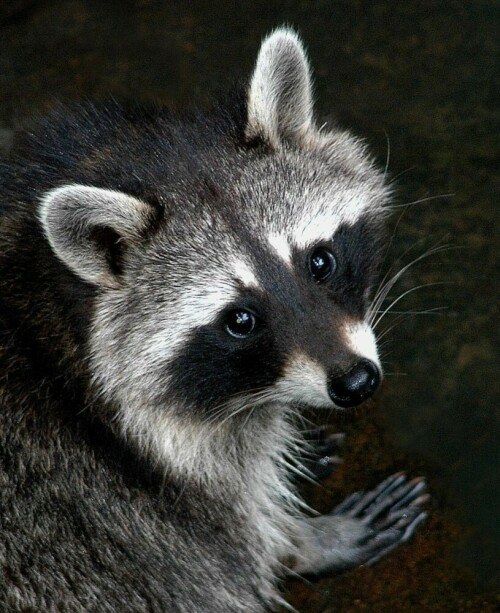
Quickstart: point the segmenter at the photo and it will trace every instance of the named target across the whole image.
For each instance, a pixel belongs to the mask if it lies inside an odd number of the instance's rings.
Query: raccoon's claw
[[[314,476],[317,480],[322,480],[328,477],[333,471],[336,465],[341,464],[343,460],[337,454],[337,453],[345,438],[345,433],[328,433],[325,428],[317,428],[319,429],[309,431],[304,434],[306,439],[310,444],[310,450],[306,457],[302,461],[305,466]]]
[[[428,514],[423,511],[411,520],[405,518],[405,521],[410,522],[406,524],[398,524],[399,529],[406,527],[400,537],[394,541],[389,543],[384,546],[378,546],[380,547],[377,552],[362,565],[370,566],[374,564],[384,557],[400,544],[408,541],[413,534],[418,525],[426,519]]]
[[[345,517],[357,520],[368,528],[368,532],[358,544],[360,563],[366,565],[372,565],[391,551],[398,545],[408,541],[415,531],[418,525],[428,516],[422,507],[430,497],[425,491],[426,485],[424,478],[417,478],[407,481],[405,473],[396,473],[385,480],[372,490],[368,492],[357,492],[346,499],[332,511],[332,515]]]

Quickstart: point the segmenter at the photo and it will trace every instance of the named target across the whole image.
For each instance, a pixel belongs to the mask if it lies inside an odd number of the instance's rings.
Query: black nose
[[[356,406],[360,404],[374,394],[380,384],[381,376],[379,369],[374,363],[366,359],[362,359],[356,364],[346,373],[330,380],[328,388],[329,394],[334,403],[340,407],[344,408]]]

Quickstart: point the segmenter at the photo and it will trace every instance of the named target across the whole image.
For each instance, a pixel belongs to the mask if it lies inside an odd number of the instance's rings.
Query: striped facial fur
[[[0,612],[72,610],[135,611],[266,613],[288,607],[278,591],[285,574],[316,575],[372,564],[405,541],[425,518],[425,481],[396,473],[369,490],[356,492],[325,515],[318,515],[299,496],[299,480],[325,477],[333,467],[339,436],[315,428],[300,409],[345,410],[374,395],[382,375],[372,326],[387,312],[380,307],[405,268],[374,291],[380,261],[388,188],[360,142],[342,130],[318,128],[313,113],[309,67],[300,41],[293,31],[281,27],[264,39],[248,84],[206,109],[177,114],[156,105],[80,104],[58,106],[17,137],[8,158],[0,164],[0,341],[1,382],[0,387],[0,508],[6,519],[0,531],[1,586]]]
[[[106,160],[110,182],[93,187],[92,177],[75,171],[66,185],[45,193],[39,215],[52,250],[74,273],[98,288],[89,339],[94,388],[116,407],[116,420],[125,434],[161,456],[181,454],[181,433],[201,440],[208,433],[257,429],[296,407],[343,408],[359,404],[375,392],[381,376],[375,341],[366,317],[379,263],[387,189],[360,142],[343,131],[320,131],[313,120],[309,66],[295,34],[286,31],[264,43],[247,89],[203,114],[192,113],[179,122],[157,110],[134,120],[124,114],[112,149],[117,157]],[[125,174],[123,158],[131,159],[140,151],[141,165]],[[87,172],[103,156],[98,149],[88,152]]]

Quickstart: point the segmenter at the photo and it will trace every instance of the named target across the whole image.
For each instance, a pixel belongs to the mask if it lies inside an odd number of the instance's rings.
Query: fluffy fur
[[[208,111],[176,116],[161,108],[83,105],[56,109],[25,135],[1,170],[0,265],[0,363],[3,375],[0,390],[1,506],[0,555],[5,581],[0,584],[0,609],[9,610],[126,611],[265,611],[273,604],[283,557],[300,555],[301,505],[290,482],[290,459],[303,445],[294,416],[299,405],[334,408],[327,382],[364,357],[379,365],[372,333],[365,319],[378,265],[387,188],[359,141],[342,131],[322,132],[314,124],[309,68],[298,36],[289,30],[277,30],[264,42],[248,87],[227,97]],[[258,314],[258,331],[248,339],[233,338],[224,327],[228,311],[242,307]],[[337,267],[330,283],[314,283],[307,262],[317,245],[334,250]]]

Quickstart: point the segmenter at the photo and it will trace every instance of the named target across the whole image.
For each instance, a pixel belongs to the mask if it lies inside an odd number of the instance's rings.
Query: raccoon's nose
[[[330,380],[328,390],[330,397],[337,406],[344,408],[357,406],[374,394],[380,384],[381,376],[379,369],[374,363],[366,359],[362,359],[356,364],[346,373]]]

